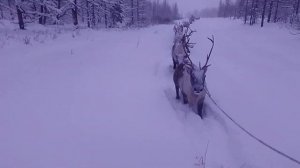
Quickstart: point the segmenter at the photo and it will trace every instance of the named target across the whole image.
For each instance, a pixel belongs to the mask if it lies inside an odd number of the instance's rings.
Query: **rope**
[[[205,89],[205,90],[207,94],[210,99],[219,110],[230,120],[238,127],[248,135],[263,145],[276,153],[277,153],[282,156],[299,165],[300,165],[300,161],[279,150],[272,146],[268,144],[259,138],[257,137],[247,130],[236,121],[227,113],[221,107],[213,98],[209,92],[206,86]]]

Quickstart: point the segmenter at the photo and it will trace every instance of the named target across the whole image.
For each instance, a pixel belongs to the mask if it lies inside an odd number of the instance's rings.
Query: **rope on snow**
[[[205,89],[205,90],[208,96],[215,106],[231,121],[238,127],[243,131],[249,136],[263,145],[276,153],[282,156],[299,165],[300,165],[300,161],[279,150],[272,146],[268,144],[259,138],[257,137],[246,129],[240,124],[235,120],[227,113],[226,112],[213,98],[207,88],[206,86]]]

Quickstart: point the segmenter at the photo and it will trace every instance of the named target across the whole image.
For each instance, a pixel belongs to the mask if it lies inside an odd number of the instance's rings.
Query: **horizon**
[[[204,9],[218,7],[219,1],[220,0],[168,0],[169,3],[177,3],[180,13],[184,16],[190,12],[194,11],[195,10],[202,10]]]

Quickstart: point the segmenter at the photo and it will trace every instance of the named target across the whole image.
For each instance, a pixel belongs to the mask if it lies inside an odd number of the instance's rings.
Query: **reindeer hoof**
[[[203,118],[203,111],[198,111],[198,115],[199,115],[202,120]]]
[[[176,99],[179,100],[181,98],[178,96],[176,96]]]
[[[199,113],[200,118],[203,119],[202,113]]]

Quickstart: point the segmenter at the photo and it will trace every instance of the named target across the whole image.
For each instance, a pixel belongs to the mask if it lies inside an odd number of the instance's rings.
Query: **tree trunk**
[[[43,16],[43,25],[47,24],[46,23],[47,17],[45,16]],[[44,4],[43,9],[44,7],[44,11],[45,15],[47,12],[48,14],[46,6]]]
[[[135,24],[134,23],[134,0],[131,0],[131,25]]]
[[[239,18],[239,14],[238,13],[237,8],[234,8],[234,14],[233,19],[238,19]]]
[[[85,23],[84,10],[82,7],[78,9],[80,10],[79,11],[80,15],[79,15],[82,23]]]
[[[39,24],[43,24],[43,16],[40,16],[39,19]],[[44,13],[44,9],[42,4],[40,7],[40,13],[43,14]]]
[[[74,8],[73,6],[72,11],[73,23],[76,27],[78,24],[78,16],[77,18],[78,14],[77,0],[74,0]]]
[[[269,23],[271,20],[272,11],[273,7],[273,0],[272,2],[271,0],[268,14],[268,18],[267,22]]]
[[[33,11],[37,13],[38,13],[38,10],[36,2],[33,2]],[[38,14],[34,14],[35,17],[38,17]]]
[[[105,20],[105,27],[108,28],[108,19],[107,12],[107,8],[106,4],[104,4],[105,14],[104,18]]]
[[[279,5],[279,0],[276,1],[276,6],[274,18],[274,23],[277,22],[278,18],[277,19]]]
[[[96,25],[96,21],[95,10],[95,6],[96,5],[92,4],[92,24],[94,28]]]
[[[139,8],[140,8],[139,5],[139,0],[137,0],[137,24],[139,27],[140,16],[140,14],[139,11],[140,13]]]
[[[89,4],[88,0],[86,0],[87,16],[87,24],[89,29],[91,27],[90,20],[89,6]]]
[[[61,0],[57,0],[57,9],[60,9],[61,7]],[[60,19],[60,15],[58,13],[56,17],[57,21]]]
[[[252,1],[252,3],[250,13],[250,23],[248,24],[253,25],[254,23],[253,24],[254,13],[254,5],[255,1],[253,0]]]
[[[262,13],[261,26],[262,28],[264,25],[265,14],[266,8],[267,0],[264,0],[263,9]]]
[[[22,11],[18,5],[16,5],[18,20],[19,28],[22,30],[26,29],[25,28],[24,22],[23,19]]]
[[[102,8],[97,8],[97,24],[101,24],[101,14],[100,16],[101,10],[100,9]],[[101,5],[100,5],[101,7],[103,6]]]
[[[299,13],[300,0],[298,0],[296,6],[296,12],[295,10],[297,16]]]
[[[9,2],[7,2],[10,9],[9,8],[11,18],[9,19],[14,20],[14,15],[12,9],[11,11],[12,7],[11,8],[12,4],[11,6],[11,0],[6,0]]]
[[[258,5],[259,1],[260,0],[256,0],[254,8],[254,15],[253,20],[253,24],[255,24],[257,20],[257,11],[258,7],[259,3]]]
[[[244,20],[244,24],[248,23],[247,22],[248,14],[248,4],[249,0],[246,0],[245,11]]]

